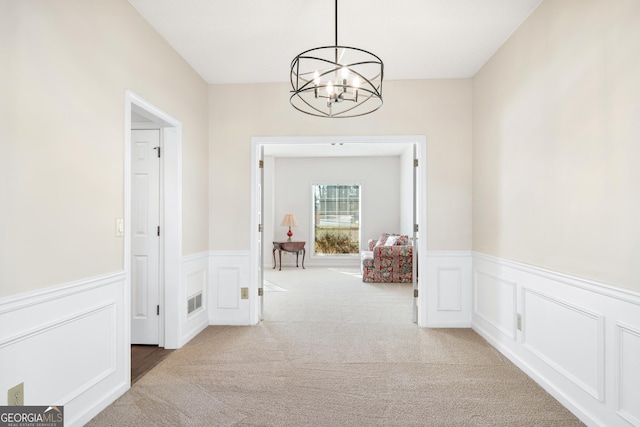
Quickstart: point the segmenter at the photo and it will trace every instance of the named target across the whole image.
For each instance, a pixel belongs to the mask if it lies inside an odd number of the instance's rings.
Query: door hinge
[[[419,165],[419,161],[418,159],[414,159],[414,167],[418,167]]]
[[[157,307],[157,315],[160,315],[160,308],[158,304]]]
[[[414,224],[414,232],[416,232],[416,234],[419,230],[419,226],[418,224]]]
[[[418,289],[414,289],[414,298],[418,298]]]
[[[157,236],[160,236],[160,226],[157,226]]]
[[[263,232],[263,224],[259,224],[258,227],[258,232]]]
[[[259,287],[258,290],[258,296],[261,297],[263,296],[263,289],[264,289],[263,287]]]
[[[263,160],[259,160],[259,169],[263,169],[264,167],[264,162]]]

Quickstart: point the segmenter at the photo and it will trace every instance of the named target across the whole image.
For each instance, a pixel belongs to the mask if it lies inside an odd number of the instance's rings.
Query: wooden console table
[[[302,268],[305,269],[304,264],[304,259],[306,254],[305,243],[304,241],[295,242],[293,241],[286,241],[282,242],[273,242],[273,269],[277,268],[276,267],[276,260],[275,253],[277,249],[279,253],[280,266],[279,271],[281,271],[282,261],[282,251],[291,252],[296,252],[296,267],[298,267],[298,257],[300,252],[304,253],[303,254],[302,263]]]

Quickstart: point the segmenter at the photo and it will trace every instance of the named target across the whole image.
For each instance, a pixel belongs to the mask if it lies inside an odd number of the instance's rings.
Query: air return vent
[[[197,294],[188,299],[188,314],[189,314],[202,307],[202,294],[201,292]]]

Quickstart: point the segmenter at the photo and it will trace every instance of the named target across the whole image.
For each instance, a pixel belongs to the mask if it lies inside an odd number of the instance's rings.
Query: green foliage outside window
[[[315,243],[315,253],[330,254],[351,254],[359,252],[359,244],[357,238],[359,230],[329,229],[316,230]],[[352,234],[356,234],[355,241]]]

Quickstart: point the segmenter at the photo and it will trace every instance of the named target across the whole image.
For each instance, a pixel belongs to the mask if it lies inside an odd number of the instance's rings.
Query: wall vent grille
[[[188,299],[188,314],[190,314],[198,309],[202,307],[202,294],[201,292],[197,294]]]

